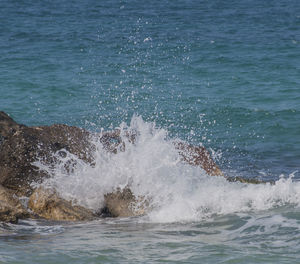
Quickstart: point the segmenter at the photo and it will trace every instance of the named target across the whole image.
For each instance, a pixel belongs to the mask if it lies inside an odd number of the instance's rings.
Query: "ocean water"
[[[151,199],[152,210],[146,216],[120,219],[102,219],[90,222],[75,223],[23,220],[17,225],[0,223],[0,263],[299,263],[300,255],[300,106],[300,2],[296,0],[269,1],[249,0],[199,0],[125,1],[109,0],[66,1],[0,0],[0,108],[20,123],[28,125],[46,125],[61,123],[79,126],[91,131],[111,130],[115,128],[138,131],[138,142],[117,155],[105,154],[100,145],[94,154],[96,167],[92,167],[79,161],[71,174],[63,169],[64,162],[68,162],[69,155],[52,169],[38,165],[54,175],[45,184],[56,187],[62,196],[95,210],[101,206],[105,192],[130,184],[134,193]],[[221,177],[210,177],[200,168],[191,167],[180,162],[172,143],[175,139],[207,147],[226,176],[237,176],[275,182],[275,184],[256,185],[228,182]]]

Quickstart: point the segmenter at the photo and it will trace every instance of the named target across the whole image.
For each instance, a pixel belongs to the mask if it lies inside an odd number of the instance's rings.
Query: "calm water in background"
[[[71,262],[110,263],[167,262],[192,263],[296,263],[300,256],[300,235],[299,190],[300,124],[300,2],[295,0],[271,1],[246,0],[238,1],[91,1],[16,1],[0,0],[0,110],[8,112],[16,121],[29,125],[46,125],[58,123],[80,126],[90,130],[113,129],[125,121],[128,125],[134,114],[143,117],[145,127],[152,122],[166,130],[170,138],[178,138],[194,144],[202,144],[216,152],[215,158],[227,175],[274,180],[294,174],[294,183],[279,185],[278,189],[258,192],[257,196],[272,192],[283,194],[276,198],[280,203],[263,210],[249,210],[245,213],[237,210],[211,210],[217,214],[204,219],[192,217],[185,222],[171,219],[169,224],[145,218],[103,221],[74,225],[26,221],[17,226],[12,225],[0,227],[0,263],[62,263]]]

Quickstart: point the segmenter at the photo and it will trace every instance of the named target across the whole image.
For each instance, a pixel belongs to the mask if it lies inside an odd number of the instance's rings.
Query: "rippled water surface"
[[[288,263],[298,263],[300,258],[299,216],[300,194],[299,173],[300,147],[300,2],[296,0],[271,1],[245,0],[119,1],[115,0],[59,1],[19,1],[1,0],[0,7],[0,110],[7,112],[18,122],[28,125],[46,125],[61,123],[79,126],[92,131],[110,130],[116,128],[133,129],[140,134],[136,145],[128,147],[124,153],[112,157],[95,152],[96,166],[92,168],[81,162],[71,174],[61,169],[63,162],[56,165],[51,172],[53,176],[46,184],[56,187],[62,196],[94,209],[101,205],[105,192],[130,183],[135,194],[151,197],[155,209],[142,218],[106,219],[85,223],[56,223],[28,220],[16,225],[0,224],[0,262],[7,263]],[[223,178],[210,178],[201,169],[187,166],[179,162],[170,141],[180,140],[197,145],[202,144],[210,150],[214,159],[227,176],[237,176],[275,182],[274,185],[252,185],[226,182]]]
[[[218,217],[205,221],[185,223],[161,224],[148,223],[147,219],[139,218],[116,220],[101,220],[87,223],[75,224],[54,223],[30,221],[23,221],[17,226],[10,225],[1,230],[0,240],[1,244],[1,256],[0,261],[4,263],[108,263],[157,263],[161,262],[168,263],[298,263],[299,235],[300,235],[299,226],[300,217],[299,212],[282,208],[274,212],[264,212],[259,214],[234,214]],[[5,243],[6,249],[2,250]]]

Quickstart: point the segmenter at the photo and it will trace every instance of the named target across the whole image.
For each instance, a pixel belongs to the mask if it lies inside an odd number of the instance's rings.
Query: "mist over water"
[[[270,1],[247,0],[209,1],[65,1],[11,1],[3,0],[0,9],[0,110],[6,111],[17,121],[26,125],[47,125],[58,123],[79,126],[90,131],[100,133],[118,128],[122,131],[134,130],[139,133],[135,144],[126,143],[125,151],[115,155],[107,153],[95,138],[94,166],[90,165],[66,152],[64,158],[57,153],[59,161],[52,169],[39,162],[39,167],[52,175],[43,185],[56,188],[64,198],[96,210],[103,206],[103,194],[129,185],[135,195],[143,197],[151,202],[151,209],[145,216],[122,219],[106,219],[85,223],[55,223],[38,220],[21,221],[19,225],[0,224],[0,262],[9,263],[189,263],[298,263],[300,238],[299,190],[300,130],[300,54],[299,50],[300,6],[298,0]],[[211,152],[214,159],[226,176],[259,179],[276,183],[260,185],[227,182],[223,177],[210,177],[199,167],[190,166],[182,162],[172,142],[178,140],[195,145],[203,145]],[[65,169],[65,164],[74,164],[71,171]]]

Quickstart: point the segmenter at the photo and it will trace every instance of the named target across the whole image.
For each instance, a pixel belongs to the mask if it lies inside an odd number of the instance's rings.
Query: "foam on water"
[[[149,202],[152,209],[148,212],[147,219],[157,222],[196,221],[213,216],[241,212],[247,212],[273,209],[285,205],[300,206],[300,183],[292,181],[293,173],[288,177],[282,177],[273,184],[262,184],[258,185],[228,182],[224,177],[212,177],[206,174],[202,168],[183,163],[173,143],[175,139],[169,139],[167,130],[156,127],[155,123],[145,122],[138,116],[134,116],[129,126],[123,123],[119,127],[122,139],[125,143],[125,150],[115,154],[106,152],[98,139],[92,140],[96,148],[94,155],[94,164],[90,165],[69,153],[63,157],[56,153],[59,162],[52,168],[41,163],[35,164],[53,176],[42,184],[47,187],[54,187],[65,198],[92,209],[97,210],[103,206],[104,195],[117,189],[129,186],[135,195],[143,198]],[[125,135],[125,131],[133,131],[136,135],[135,144],[130,143]]]

